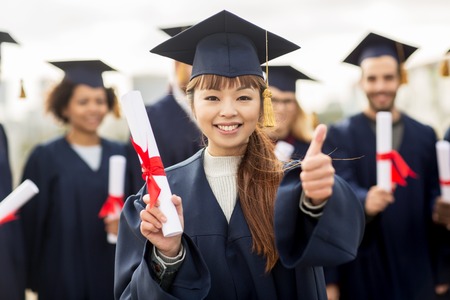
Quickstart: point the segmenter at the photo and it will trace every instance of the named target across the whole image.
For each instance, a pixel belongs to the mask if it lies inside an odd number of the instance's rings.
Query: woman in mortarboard
[[[264,30],[226,11],[222,11],[177,35],[151,51],[193,65],[193,70],[187,92],[198,125],[208,140],[207,146],[185,161],[165,170],[173,195],[172,200],[184,225],[184,234],[165,238],[160,230],[165,219],[158,207],[158,203],[151,205],[146,185],[135,195],[127,199],[121,218],[116,256],[115,298],[122,299],[326,299],[325,283],[321,266],[351,260],[354,256],[361,238],[364,220],[362,209],[348,185],[335,175],[330,158],[320,152],[327,128],[320,125],[303,162],[284,167],[275,157],[273,144],[261,128],[272,123],[271,103],[260,65],[267,60],[297,49],[297,45]]]
[[[65,134],[35,147],[27,161],[23,174],[23,180],[30,179],[38,186],[40,193],[21,209],[20,216],[24,228],[27,256],[27,287],[38,293],[39,299],[113,299],[113,285],[115,245],[107,242],[107,233],[117,233],[118,220],[109,218],[101,219],[98,215],[108,196],[108,182],[109,158],[113,155],[125,155],[125,145],[99,137],[98,129],[107,113],[115,109],[117,101],[113,90],[104,86],[101,72],[113,70],[101,61],[91,61],[68,61],[51,63],[65,71],[65,77],[51,92],[46,102],[47,110],[68,128]]]
[[[267,128],[267,132],[270,138],[276,143],[275,150],[277,157],[283,161],[288,161],[291,159],[302,159],[306,153],[312,138],[313,129],[314,129],[312,120],[302,108],[299,103],[296,97],[296,84],[297,80],[315,80],[290,66],[284,66],[278,65],[268,67],[268,74],[270,74],[270,80],[269,85],[272,95],[272,102],[275,119],[275,126],[271,128]]]

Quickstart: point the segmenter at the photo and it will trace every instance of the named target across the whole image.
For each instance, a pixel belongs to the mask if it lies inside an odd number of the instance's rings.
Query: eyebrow
[[[236,89],[238,90],[238,91],[246,89],[253,89],[253,87],[249,86],[242,86]]]

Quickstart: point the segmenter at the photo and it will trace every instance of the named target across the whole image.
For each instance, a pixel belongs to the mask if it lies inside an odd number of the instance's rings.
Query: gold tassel
[[[264,115],[263,124],[264,127],[274,127],[275,125],[275,120],[272,103],[272,94],[269,88],[269,79],[268,58],[268,34],[266,30],[265,34],[266,48],[266,88],[263,92],[263,111]]]
[[[264,105],[263,110],[264,114],[263,125],[265,127],[274,127],[275,125],[275,120],[272,103],[272,94],[269,88],[266,88],[263,93],[264,100],[263,103]]]
[[[400,83],[403,84],[407,84],[408,82],[408,78],[406,70],[404,66],[405,60],[406,60],[405,57],[403,46],[401,43],[395,42],[400,65]]]
[[[407,84],[408,82],[408,75],[403,63],[401,63],[400,66],[400,83],[403,84]]]
[[[24,99],[26,98],[26,94],[24,88],[23,81],[21,78],[20,83],[20,93],[19,97],[20,99]]]
[[[444,77],[449,77],[450,75],[449,64],[449,60],[446,59],[442,61],[440,67],[440,75]]]

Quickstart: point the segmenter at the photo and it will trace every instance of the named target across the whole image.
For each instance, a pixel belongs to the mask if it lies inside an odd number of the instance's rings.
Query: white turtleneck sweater
[[[212,156],[206,148],[204,159],[204,167],[206,176],[213,193],[227,220],[229,222],[235,206],[238,194],[237,191],[237,175],[238,167],[243,156]]]

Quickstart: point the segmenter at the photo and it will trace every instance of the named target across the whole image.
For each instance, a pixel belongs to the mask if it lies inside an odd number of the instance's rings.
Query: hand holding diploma
[[[149,204],[151,208],[159,201],[159,208],[164,215],[167,221],[162,224],[162,232],[165,237],[182,234],[183,229],[175,206],[171,199],[172,194],[167,180],[151,126],[147,116],[143,100],[139,91],[131,91],[123,96],[121,100],[122,108],[126,117],[130,130],[134,147],[138,154],[143,172],[143,176],[147,184],[147,189],[150,197]]]
[[[35,195],[39,192],[38,188],[31,180],[27,179],[10,193],[0,204],[0,225],[7,222],[16,219],[15,215],[16,211],[32,198]]]
[[[118,155],[112,155],[109,160],[109,174],[108,193],[108,197],[101,209],[99,213],[99,217],[104,219],[108,234],[107,237],[108,242],[114,244],[117,242],[117,234],[118,222],[124,203],[124,194],[125,174],[126,160],[124,156]]]

